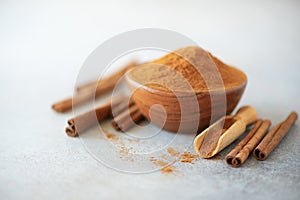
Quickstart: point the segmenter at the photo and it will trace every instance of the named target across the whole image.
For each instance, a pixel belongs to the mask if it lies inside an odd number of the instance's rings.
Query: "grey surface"
[[[299,121],[267,160],[259,163],[252,157],[239,169],[228,168],[222,160],[199,160],[194,164],[175,163],[177,172],[169,174],[159,172],[137,175],[121,173],[104,166],[88,153],[80,139],[66,137],[64,133],[65,122],[73,113],[57,114],[50,109],[51,103],[71,93],[76,77],[81,65],[92,50],[102,42],[114,35],[124,31],[142,27],[153,27],[170,29],[186,35],[196,41],[204,48],[209,50],[225,61],[240,67],[248,75],[249,83],[240,105],[249,104],[257,108],[260,117],[271,119],[274,124],[285,118],[291,109],[300,112],[299,70],[300,60],[299,54],[300,50],[300,6],[298,1],[254,1],[250,2],[232,1],[217,2],[185,1],[177,4],[172,1],[138,1],[118,2],[112,1],[108,4],[92,1],[77,2],[69,1],[62,2],[46,1],[0,1],[0,64],[1,68],[0,129],[0,199],[6,199],[175,199],[217,199],[300,199],[300,150]],[[230,147],[221,153],[224,158]]]

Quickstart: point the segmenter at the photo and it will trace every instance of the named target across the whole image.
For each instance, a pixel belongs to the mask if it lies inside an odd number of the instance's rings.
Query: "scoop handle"
[[[240,108],[237,112],[235,116],[239,118],[245,122],[246,126],[251,124],[255,122],[257,120],[258,116],[256,111],[253,107],[249,106],[244,106]]]

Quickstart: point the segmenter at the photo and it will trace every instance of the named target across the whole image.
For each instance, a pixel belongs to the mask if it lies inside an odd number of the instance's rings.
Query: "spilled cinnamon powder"
[[[113,141],[117,141],[119,139],[115,134],[109,133],[105,133],[106,138]]]
[[[174,171],[173,167],[169,166],[163,168],[160,170],[164,173],[170,173]]]
[[[155,159],[154,157],[150,157],[149,159],[153,164],[157,166],[162,167],[161,170],[162,173],[170,173],[175,171],[176,170],[175,166],[171,165],[168,163],[161,160]]]
[[[124,154],[122,155],[126,154],[127,155],[132,148],[128,148],[124,146],[121,146],[120,149],[120,154]]]
[[[181,154],[180,152],[171,147],[170,146],[167,150],[167,151],[170,155],[171,156],[176,157],[178,158],[180,162],[190,163],[194,163],[194,161],[200,156],[191,153],[189,152],[185,152]]]
[[[167,148],[167,151],[170,156],[177,158],[176,160],[183,163],[189,163],[194,164],[194,163],[199,157],[200,156],[187,152],[181,153],[175,149],[171,147]],[[149,157],[149,161],[156,165],[157,166],[162,167],[161,170],[164,173],[170,173],[176,171],[177,171],[174,165],[168,165],[168,163],[160,159],[158,159],[154,157]],[[164,154],[159,157],[164,159],[166,159],[166,155]]]
[[[168,153],[172,156],[177,156],[181,153],[180,152],[171,147],[170,146],[167,150]]]
[[[180,161],[181,162],[190,163],[194,163],[194,161],[200,156],[193,154],[189,153],[191,152],[185,152],[187,153],[183,153],[179,156],[181,156]]]
[[[105,137],[110,140],[118,143],[119,147],[120,154],[120,158],[126,161],[134,162],[133,158],[129,156],[130,151],[132,151],[133,147],[126,147],[121,139],[126,139],[125,138],[121,138],[114,134],[113,133],[105,132]],[[164,173],[171,173],[177,171],[175,166],[169,164],[171,163],[164,161],[168,158],[166,154],[162,154],[158,159],[154,157],[149,157],[149,161],[155,165],[159,167],[161,167],[161,172]],[[188,152],[181,153],[175,149],[171,147],[167,148],[167,152],[170,156],[178,158],[179,163],[180,162],[189,163],[194,163],[194,161],[199,157],[196,155],[192,154]],[[138,139],[129,139],[131,138],[127,139],[129,142],[137,142],[140,140]]]
[[[140,142],[140,139],[138,138],[133,138],[135,139],[129,138],[126,139],[130,142],[136,142],[136,143]]]
[[[133,147],[127,147],[124,143],[124,141],[133,142],[139,142],[139,141],[138,137],[137,139],[126,138],[120,137],[115,134],[111,133],[106,130],[104,130],[105,137],[109,140],[113,142],[119,149],[119,152],[120,156],[119,156],[122,160],[127,161],[134,162],[134,161],[133,157],[129,155],[131,151],[132,153],[133,151]]]

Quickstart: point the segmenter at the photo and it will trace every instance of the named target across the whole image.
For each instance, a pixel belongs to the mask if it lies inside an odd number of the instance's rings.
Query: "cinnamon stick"
[[[125,99],[127,98],[122,95],[121,95],[111,101],[107,102],[103,105],[99,107],[94,110],[92,110],[68,120],[68,126],[65,131],[68,136],[76,137],[80,133],[86,130],[96,124],[100,121],[110,116],[112,116],[112,109],[120,104]]]
[[[297,119],[299,115],[295,112],[291,112],[285,121],[282,122],[278,124],[273,128],[270,131],[256,148],[254,151],[254,156],[255,156],[257,160],[265,160],[280,142],[288,132]]]
[[[258,120],[250,131],[231,152],[227,155],[225,159],[227,164],[230,166],[234,167],[238,167],[246,161],[250,154],[256,146],[261,140],[269,128],[271,124],[270,120],[266,120],[264,121],[260,119],[261,120]]]
[[[109,90],[106,88],[101,88],[101,92],[99,88],[99,90],[98,94],[93,92],[87,91],[81,92],[74,95],[74,96],[63,100],[55,103],[52,105],[52,109],[56,111],[61,113],[65,112],[69,110],[74,106],[80,105],[81,104],[87,101],[92,99],[92,98],[97,96]]]
[[[130,97],[129,102],[126,101],[128,100],[125,100],[119,104],[113,107],[112,112],[112,117],[118,116],[121,113],[127,109],[125,108],[129,108],[134,105],[134,102]]]
[[[76,88],[77,92],[84,91],[95,90],[95,87],[102,85],[101,87],[111,87],[112,83],[116,84],[119,79],[129,70],[133,68],[139,64],[135,61],[132,61],[121,69],[113,74],[105,78],[103,78],[99,80],[95,81],[79,86]]]
[[[104,78],[98,81],[89,83],[84,85],[77,88],[77,92],[74,96],[55,103],[52,105],[52,109],[56,111],[61,113],[65,112],[69,110],[74,106],[76,106],[88,101],[95,97],[97,97],[113,89],[118,81],[126,72],[128,70],[132,68],[138,64],[136,62],[132,62],[110,76],[106,78]]]
[[[139,122],[143,119],[143,116],[136,105],[131,105],[127,111],[127,109],[125,110],[114,118],[111,123],[112,123],[112,125],[115,129],[115,130],[124,132],[130,128],[135,124]]]

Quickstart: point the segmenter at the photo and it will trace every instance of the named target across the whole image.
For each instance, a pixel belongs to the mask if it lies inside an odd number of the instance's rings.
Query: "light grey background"
[[[100,44],[114,35],[137,28],[151,27],[169,29],[183,34],[194,40],[202,47],[212,52],[221,59],[242,69],[248,75],[249,83],[240,105],[249,104],[257,108],[259,115],[264,118],[270,118],[274,124],[285,118],[292,109],[300,112],[299,74],[300,70],[300,1],[177,1],[111,1],[107,2],[95,1],[6,1],[0,0],[0,91],[2,92],[0,100],[0,199],[11,199],[155,199],[177,198],[186,199],[214,198],[253,199],[298,199],[300,195],[300,150],[299,121],[266,162],[258,162],[252,158],[240,169],[228,168],[222,160],[212,161],[201,160],[193,165],[175,164],[181,171],[174,174],[163,174],[159,172],[141,175],[134,175],[119,173],[103,166],[91,157],[84,148],[79,139],[67,137],[64,132],[65,122],[73,113],[61,114],[54,113],[49,106],[55,101],[71,94],[79,70],[86,57]],[[226,155],[226,151],[221,154]]]

